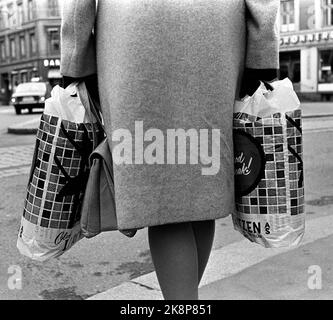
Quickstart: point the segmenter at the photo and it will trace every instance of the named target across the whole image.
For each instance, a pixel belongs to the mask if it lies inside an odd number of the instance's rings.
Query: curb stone
[[[40,116],[37,117],[37,118],[18,124],[11,126],[7,128],[7,132],[11,134],[23,134],[21,135],[28,134],[36,134],[39,126],[40,120]]]

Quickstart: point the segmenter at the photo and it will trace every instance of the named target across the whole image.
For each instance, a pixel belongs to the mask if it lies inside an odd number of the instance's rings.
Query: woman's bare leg
[[[192,226],[196,242],[198,258],[198,285],[201,280],[203,275],[210,255],[213,243],[215,232],[215,220],[207,220],[203,221],[198,221],[192,222]]]
[[[198,300],[198,260],[196,243],[191,223],[180,223],[149,227],[148,234],[150,249],[158,280],[165,300]]]

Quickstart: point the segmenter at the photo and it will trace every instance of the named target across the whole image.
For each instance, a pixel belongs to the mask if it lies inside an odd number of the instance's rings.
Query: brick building
[[[60,16],[61,0],[0,0],[0,103],[8,103],[9,98],[13,89],[18,83],[30,81],[31,78],[38,77],[43,81],[48,81],[52,84],[58,83],[60,76],[60,30],[61,18]]]

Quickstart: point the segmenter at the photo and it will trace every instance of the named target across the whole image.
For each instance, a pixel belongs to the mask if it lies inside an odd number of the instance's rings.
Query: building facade
[[[280,78],[289,77],[293,82],[297,91],[301,93],[312,93],[323,96],[328,96],[333,95],[333,0],[281,0],[280,15],[280,29],[281,33],[280,46]]]
[[[48,81],[53,85],[59,81],[60,77],[60,50],[61,0],[0,0],[0,103],[8,103],[11,94],[16,85],[20,83],[29,81],[33,78],[39,77],[41,81]]]
[[[60,76],[60,50],[61,0],[0,0],[0,103],[7,103],[14,87],[19,83],[28,81],[37,76],[43,81],[48,81],[53,85],[59,82]],[[293,81],[296,91],[303,93],[311,93],[323,95],[333,95],[333,0],[281,0],[280,17],[280,78],[288,77]]]

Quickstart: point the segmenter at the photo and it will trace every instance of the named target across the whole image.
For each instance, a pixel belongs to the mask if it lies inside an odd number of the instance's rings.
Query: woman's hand
[[[69,85],[74,82],[77,82],[84,81],[86,85],[88,91],[90,95],[95,101],[99,102],[98,82],[97,75],[96,74],[82,78],[75,78],[64,76],[63,76],[60,87],[65,88]]]
[[[254,69],[246,68],[243,75],[243,79],[241,88],[240,93],[240,98],[242,98],[247,95],[252,96],[256,90],[257,90],[260,85],[260,81],[271,81],[277,79],[278,75],[278,70],[276,69]]]

